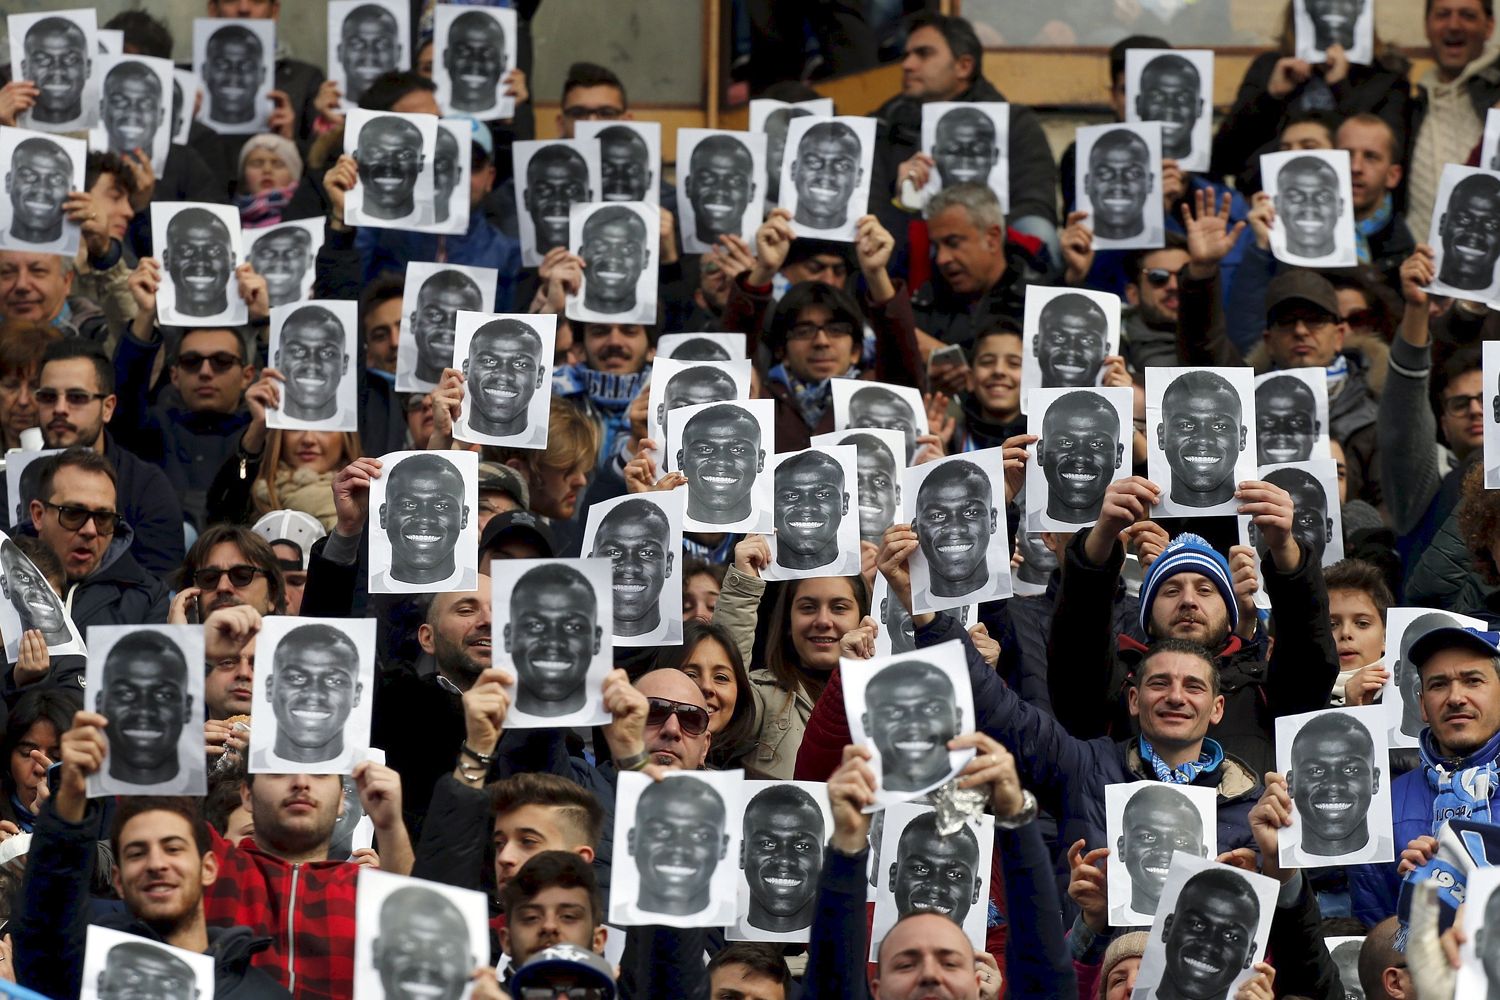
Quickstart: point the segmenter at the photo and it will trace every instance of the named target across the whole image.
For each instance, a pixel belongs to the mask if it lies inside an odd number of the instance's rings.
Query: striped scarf
[[[1141,735],[1139,739],[1139,747],[1141,755],[1152,767],[1158,780],[1166,783],[1184,785],[1192,784],[1200,774],[1217,769],[1224,760],[1224,752],[1221,746],[1216,740],[1204,738],[1202,752],[1197,760],[1184,763],[1174,768],[1161,759],[1145,736]]]

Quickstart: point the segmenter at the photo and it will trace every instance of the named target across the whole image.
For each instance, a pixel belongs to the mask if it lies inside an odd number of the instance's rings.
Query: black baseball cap
[[[524,510],[502,512],[490,519],[481,535],[479,549],[481,553],[488,552],[504,538],[518,536],[538,547],[541,557],[551,557],[555,555],[554,543],[549,529],[536,515]]]
[[[1293,269],[1278,274],[1269,284],[1266,295],[1266,314],[1268,321],[1284,306],[1297,302],[1310,304],[1337,319],[1341,316],[1336,289],[1331,282],[1322,275],[1308,269]]]

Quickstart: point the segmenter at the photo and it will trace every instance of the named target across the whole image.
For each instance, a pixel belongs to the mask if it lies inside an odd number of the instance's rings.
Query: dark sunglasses
[[[694,705],[661,698],[649,697],[648,702],[647,726],[659,728],[675,713],[682,731],[688,736],[697,736],[705,732],[709,723],[709,713],[704,709]]]
[[[250,585],[257,574],[266,574],[266,570],[246,564],[238,564],[227,568],[213,567],[205,567],[196,571],[193,575],[193,583],[201,590],[209,590],[216,589],[222,577],[227,574],[233,587],[244,587]]]
[[[1167,286],[1174,276],[1175,273],[1165,268],[1148,268],[1143,270],[1143,275],[1149,284],[1157,288],[1162,288]]]
[[[44,388],[36,390],[33,394],[35,400],[41,405],[50,407],[56,405],[60,398],[66,400],[68,406],[75,409],[84,407],[94,401],[106,398],[107,394],[103,393],[90,393],[80,390],[70,390],[62,392],[54,388]]]
[[[206,360],[215,374],[223,374],[232,368],[241,366],[241,361],[239,357],[229,352],[216,352],[212,354],[205,354],[194,352],[179,354],[177,365],[181,370],[189,372],[198,372]]]
[[[56,511],[59,523],[68,531],[78,531],[81,527],[92,518],[100,535],[113,535],[121,518],[118,513],[106,511],[96,511],[76,506],[44,503],[45,507]]]

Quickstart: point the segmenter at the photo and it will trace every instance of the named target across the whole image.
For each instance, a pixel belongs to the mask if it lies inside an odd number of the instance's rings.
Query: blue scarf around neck
[[[1434,833],[1447,819],[1466,818],[1488,823],[1495,822],[1493,798],[1500,783],[1500,733],[1493,737],[1482,747],[1467,757],[1455,760],[1443,758],[1432,738],[1431,729],[1423,729],[1419,742],[1419,751],[1426,783],[1434,792],[1432,829]]]
[[[1189,761],[1174,768],[1161,759],[1145,736],[1141,734],[1139,738],[1139,750],[1143,759],[1151,765],[1158,780],[1166,783],[1183,785],[1192,784],[1200,774],[1216,770],[1224,760],[1224,750],[1217,741],[1209,738],[1204,738],[1200,757],[1195,761]]]

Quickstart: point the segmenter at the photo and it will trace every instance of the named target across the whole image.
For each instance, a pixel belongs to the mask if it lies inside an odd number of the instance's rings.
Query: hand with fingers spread
[[[1253,480],[1240,483],[1235,495],[1239,501],[1238,514],[1251,517],[1251,523],[1260,537],[1261,543],[1270,553],[1277,568],[1284,573],[1294,572],[1300,567],[1302,560],[1302,547],[1293,534],[1294,503],[1289,493],[1275,484],[1263,481]]]
[[[1085,538],[1085,555],[1096,565],[1105,565],[1120,534],[1135,524],[1151,517],[1153,507],[1161,501],[1161,489],[1154,483],[1142,476],[1132,476],[1112,483],[1106,490],[1098,519]]]
[[[880,630],[879,624],[873,617],[866,615],[858,626],[842,636],[839,645],[841,659],[872,659],[876,654],[875,643]]]
[[[1068,850],[1067,855],[1070,871],[1068,895],[1079,908],[1085,925],[1096,934],[1103,934],[1108,928],[1107,886],[1105,872],[1105,866],[1110,853],[1109,848],[1098,848],[1085,852],[1086,841],[1079,839]]]
[[[333,489],[336,519],[335,532],[348,538],[357,537],[362,533],[368,519],[370,490],[373,480],[381,476],[382,462],[377,458],[361,457],[348,464],[334,476]]]
[[[1187,237],[1189,257],[1188,273],[1194,279],[1207,280],[1215,276],[1222,261],[1234,247],[1248,224],[1244,221],[1233,223],[1231,217],[1232,194],[1225,192],[1220,207],[1215,208],[1214,192],[1210,189],[1199,189],[1183,204],[1181,212]]]
[[[841,764],[828,779],[827,788],[834,824],[830,845],[845,855],[858,855],[868,849],[871,818],[863,809],[874,804],[878,783],[874,772],[870,765],[871,755],[868,747],[849,745],[844,748]]]
[[[1065,266],[1064,283],[1075,286],[1081,285],[1086,281],[1094,262],[1093,231],[1085,222],[1089,215],[1087,211],[1075,211],[1068,214],[1064,230],[1059,236]]]
[[[991,813],[1003,819],[1019,816],[1025,806],[1022,788],[1014,758],[1006,748],[985,733],[977,731],[963,734],[948,742],[949,751],[975,749],[976,755],[965,766],[958,776],[959,788],[987,788],[989,792]]]

